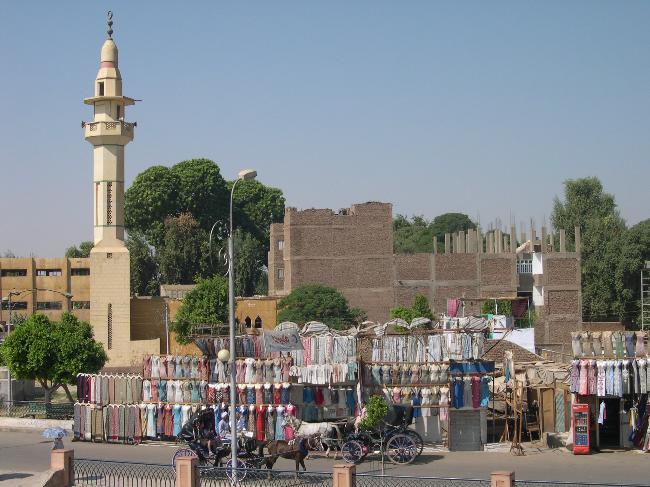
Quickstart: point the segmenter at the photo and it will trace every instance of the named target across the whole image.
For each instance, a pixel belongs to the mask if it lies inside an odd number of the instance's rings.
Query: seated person
[[[236,423],[236,429],[238,433],[240,433],[246,430],[246,421],[244,417],[239,413],[236,413],[237,422]]]
[[[217,435],[222,438],[230,438],[230,430],[231,432],[230,425],[228,419],[228,412],[223,412],[221,419],[218,424],[217,429]]]

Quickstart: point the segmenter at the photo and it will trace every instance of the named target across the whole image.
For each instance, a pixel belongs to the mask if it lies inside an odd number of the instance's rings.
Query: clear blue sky
[[[218,162],[225,177],[231,178],[240,168],[255,167],[264,183],[282,188],[290,206],[338,208],[369,200],[393,201],[395,213],[433,215],[462,210],[486,226],[498,217],[505,223],[549,219],[553,197],[562,193],[564,179],[596,174],[616,197],[623,215],[631,224],[650,216],[647,203],[650,178],[650,1],[439,2],[431,1],[208,1],[203,2],[85,1],[0,2],[0,97],[3,106],[0,121],[0,253],[9,248],[21,255],[59,256],[67,245],[92,237],[91,203],[92,159],[91,146],[84,141],[80,121],[91,119],[92,112],[81,100],[91,94],[105,32],[105,10],[113,9],[125,95],[143,99],[126,117],[138,123],[136,138],[126,149],[126,182],[152,164],[170,164],[193,157],[208,157]]]

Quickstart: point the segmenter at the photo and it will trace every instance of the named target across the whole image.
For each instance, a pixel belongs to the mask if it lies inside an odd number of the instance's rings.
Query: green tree
[[[297,287],[288,295],[278,302],[278,322],[290,321],[302,324],[311,321],[319,321],[335,329],[343,329],[364,320],[364,313],[360,310],[350,308],[347,299],[336,289],[316,284]]]
[[[235,232],[234,248],[235,260],[235,270],[234,274],[235,292],[237,296],[251,296],[256,293],[260,280],[263,275],[264,256],[265,250],[260,241],[242,229],[237,229]]]
[[[464,231],[475,228],[476,226],[467,215],[460,213],[446,213],[436,217],[431,221],[426,220],[423,216],[415,216],[410,220],[406,217],[402,215],[397,215],[393,221],[394,239],[394,253],[429,253],[433,251],[433,240],[435,236],[440,241],[446,233],[454,233],[462,230]],[[444,245],[441,241],[438,246],[439,251],[444,251]]]
[[[228,323],[228,283],[226,278],[222,276],[214,276],[207,279],[198,278],[196,287],[186,295],[173,323],[169,327],[177,334],[177,338],[180,343],[188,343],[195,327],[208,324],[213,325]]]
[[[640,254],[644,262],[650,260],[650,219],[646,219],[629,228],[629,236],[632,242],[638,245]]]
[[[158,257],[161,282],[167,284],[192,284],[199,277],[207,277],[215,273],[210,264],[209,241],[207,232],[201,228],[198,221],[189,213],[184,213],[176,217],[168,217],[165,222],[164,244],[158,249]]]
[[[77,373],[96,373],[104,366],[107,357],[102,345],[94,340],[92,330],[88,323],[80,321],[71,313],[64,313],[60,321],[52,322],[42,314],[34,314],[9,334],[0,348],[0,354],[5,364],[17,379],[36,380],[45,391],[45,401],[50,402],[51,394],[63,386],[69,400],[74,402],[67,385],[76,383]]]
[[[267,259],[266,254],[269,250],[270,238],[270,224],[282,222],[284,217],[285,200],[281,189],[269,187],[255,180],[239,181],[233,195],[233,206],[235,213],[235,225],[247,232],[262,244],[263,252],[263,263]],[[232,183],[228,184],[228,189],[232,189]]]
[[[153,296],[159,295],[159,271],[153,248],[149,246],[144,236],[136,232],[131,232],[128,236],[126,243],[130,256],[130,289],[132,295]]]
[[[593,177],[565,181],[565,191],[564,200],[555,197],[552,219],[554,228],[566,230],[569,250],[575,249],[575,236],[574,227],[580,228],[582,239],[581,256],[583,319],[602,321],[614,319],[629,322],[638,311],[635,299],[635,288],[639,270],[642,264],[640,249],[627,230],[625,222],[618,212],[614,197],[610,194],[604,192],[601,182]]]
[[[178,213],[190,213],[198,222],[201,227],[208,232],[215,221],[227,222],[229,209],[229,194],[226,182],[222,176],[218,165],[209,159],[200,158],[180,162],[171,167],[170,172],[178,178]]]
[[[507,300],[498,300],[488,299],[483,302],[481,310],[482,314],[496,314],[508,316],[512,316],[512,305],[511,301]]]
[[[145,236],[148,241],[156,248],[164,242],[164,222],[167,217],[181,214],[181,208],[179,204],[180,181],[178,175],[165,166],[153,166],[138,174],[125,193],[125,224],[128,232],[137,232]]]
[[[90,257],[90,253],[95,244],[91,241],[83,241],[77,246],[72,246],[67,248],[65,252],[65,258],[86,258]]]
[[[433,320],[434,318],[433,313],[430,307],[427,297],[423,295],[416,295],[413,300],[411,308],[402,306],[391,309],[391,318],[398,318],[402,319],[408,323],[410,323],[413,319],[423,317]]]

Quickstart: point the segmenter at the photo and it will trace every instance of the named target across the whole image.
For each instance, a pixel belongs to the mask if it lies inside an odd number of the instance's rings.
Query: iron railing
[[[553,487],[557,486],[562,487],[648,487],[649,484],[640,484],[618,483],[600,483],[578,482],[549,481],[527,480],[516,480],[515,483],[516,487]]]
[[[174,468],[170,465],[96,460],[75,458],[73,462],[74,485],[110,486],[121,487],[174,487],[176,478]]]
[[[241,480],[241,484],[246,485],[281,487],[299,486],[322,487],[331,487],[332,483],[332,472],[301,472],[279,470],[255,469],[247,468],[245,469],[238,469],[237,474]],[[203,467],[199,467],[200,483],[201,487],[230,487],[231,483],[225,468]]]
[[[490,487],[492,481],[483,479],[455,478],[422,477],[400,476],[387,476],[356,473],[356,485],[359,487]]]
[[[40,401],[0,401],[0,416],[9,417],[28,418],[62,419],[60,420],[72,419],[74,416],[74,403],[47,403]]]

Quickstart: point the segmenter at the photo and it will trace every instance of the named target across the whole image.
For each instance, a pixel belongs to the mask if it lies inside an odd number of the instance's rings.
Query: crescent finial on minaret
[[[113,12],[109,10],[107,13],[107,20],[108,28],[107,32],[109,40],[110,39],[112,39],[112,35],[113,31],[112,27],[113,23],[112,18],[113,20]]]

